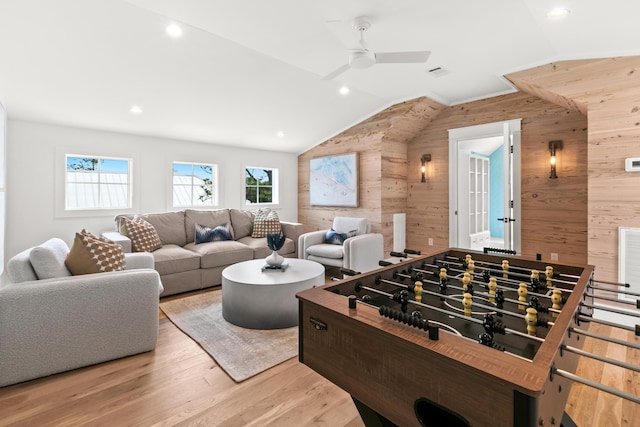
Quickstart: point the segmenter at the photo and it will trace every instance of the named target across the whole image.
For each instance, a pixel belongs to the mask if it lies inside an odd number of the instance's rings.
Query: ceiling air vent
[[[442,77],[450,73],[449,71],[441,67],[436,67],[428,70],[428,74],[436,78]]]

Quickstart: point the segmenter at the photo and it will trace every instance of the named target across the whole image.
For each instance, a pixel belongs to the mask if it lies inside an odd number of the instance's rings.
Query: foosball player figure
[[[495,298],[497,286],[497,281],[495,277],[491,277],[488,284],[489,291],[488,292],[490,296],[488,300],[489,300],[490,303],[495,303]]]
[[[442,295],[446,295],[448,281],[447,276],[447,271],[445,268],[441,268],[440,271],[439,275],[440,279],[440,285],[439,283],[440,288],[440,292]],[[445,300],[445,298],[441,298],[441,302]]]
[[[529,306],[526,310],[526,314],[524,317],[527,326],[527,330],[528,334],[532,336],[536,336],[537,316],[537,310]]]
[[[474,292],[473,283],[470,282],[467,287],[467,288],[466,292],[473,296],[474,294]]]
[[[518,297],[518,301],[519,301],[524,304],[519,304],[518,307],[519,310],[525,310],[526,307],[525,307],[524,303],[526,303],[527,299],[526,299],[528,292],[526,283],[520,283],[517,291]]]
[[[561,291],[558,289],[554,289],[551,296],[552,308],[556,310],[561,310],[562,308],[562,301],[563,303],[562,295]],[[558,316],[558,313],[553,312],[552,315],[554,318]]]
[[[423,285],[421,281],[416,281],[414,285],[415,301],[420,302],[422,301],[422,299]]]
[[[553,275],[553,267],[551,266],[547,266],[545,270],[546,282],[546,286],[548,287],[552,287],[553,285],[552,281]]]
[[[502,262],[503,278],[507,278],[509,277],[508,273],[509,267],[509,261],[507,260],[503,260]]]
[[[472,304],[473,306],[472,295],[469,293],[464,293],[463,296],[462,303],[465,316],[470,317],[471,317],[472,313]]]
[[[496,306],[499,310],[504,308],[505,297],[504,296],[504,291],[501,289],[497,289],[496,294]],[[497,316],[502,317],[502,313],[501,312],[497,312]]]
[[[537,293],[540,289],[539,272],[538,270],[533,269],[530,276],[531,284],[533,291]]]
[[[466,270],[467,268],[468,270],[468,265],[472,258],[470,254],[467,254],[463,263]]]
[[[471,276],[469,273],[465,272],[463,275],[462,282],[463,286],[463,290],[466,291],[469,283],[471,282]]]

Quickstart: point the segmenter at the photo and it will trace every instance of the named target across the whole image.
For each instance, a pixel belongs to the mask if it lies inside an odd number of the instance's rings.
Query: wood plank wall
[[[392,249],[392,217],[394,213],[407,212],[406,247],[426,251],[449,248],[448,165],[448,129],[518,118],[523,118],[522,127],[522,253],[528,255],[542,254],[544,259],[549,259],[551,253],[558,253],[560,261],[568,263],[585,263],[587,259],[587,172],[585,168],[587,153],[586,135],[587,125],[586,116],[527,94],[517,93],[445,108],[425,98],[398,104],[308,151],[299,156],[299,219],[308,231],[328,228],[335,215],[368,217],[374,231],[384,234],[386,254]],[[358,209],[309,206],[309,162],[310,158],[356,151],[360,154],[360,203]],[[549,180],[548,140],[564,140],[564,148],[558,157],[558,180]],[[428,183],[420,183],[420,158],[424,153],[433,155],[427,169]],[[427,246],[428,238],[434,239],[434,247]]]
[[[298,206],[298,220],[303,223],[305,232],[326,229],[330,227],[335,216],[364,217],[368,218],[372,226],[372,231],[384,234],[385,254],[392,250],[392,217],[394,213],[404,212],[406,205],[406,148],[407,142],[439,112],[443,106],[426,98],[419,98],[392,106],[340,134],[300,155],[298,159],[298,181],[299,185]],[[309,200],[309,162],[313,157],[359,152],[359,204],[357,208],[311,206]]]
[[[520,89],[537,93],[552,101],[587,109],[588,122],[588,220],[588,263],[596,266],[596,279],[618,281],[618,227],[640,227],[640,173],[630,173],[624,171],[624,159],[630,157],[640,157],[640,56],[558,62],[516,73],[506,76]]]
[[[408,146],[409,170],[416,171],[408,176],[407,227],[407,247],[424,250],[443,250],[449,247],[449,205],[448,129],[457,128],[513,119],[522,118],[522,135],[521,139],[522,155],[521,176],[522,196],[522,253],[531,256],[540,253],[544,259],[549,259],[552,252],[558,253],[560,262],[575,263],[585,263],[587,258],[587,172],[584,167],[587,159],[587,119],[581,113],[569,110],[528,94],[517,93],[449,107],[440,113]],[[562,139],[565,147],[558,154],[558,179],[549,180],[549,158],[548,141]],[[428,170],[429,178],[427,183],[421,183],[419,173],[421,154],[431,153],[432,159]],[[428,238],[433,238],[434,247],[427,246]]]

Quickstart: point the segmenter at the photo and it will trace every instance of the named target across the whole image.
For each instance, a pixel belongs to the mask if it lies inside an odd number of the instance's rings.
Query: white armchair
[[[361,273],[367,272],[379,268],[378,262],[383,259],[384,246],[382,234],[370,232],[370,225],[367,218],[335,217],[331,230],[322,230],[305,233],[299,236],[298,254],[299,258],[315,261],[324,265],[345,268]],[[327,243],[327,234],[332,230],[338,235],[333,239],[333,243]],[[340,240],[344,242],[339,244]]]

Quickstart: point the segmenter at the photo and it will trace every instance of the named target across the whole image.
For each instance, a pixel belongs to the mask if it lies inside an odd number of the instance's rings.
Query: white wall
[[[63,177],[64,160],[59,158],[66,149],[85,154],[106,155],[134,158],[135,179],[133,196],[135,211],[139,213],[162,212],[181,209],[171,207],[171,177],[173,161],[189,161],[219,164],[220,187],[219,208],[244,208],[243,185],[245,165],[280,168],[280,204],[277,212],[281,220],[297,222],[297,154],[225,146],[49,125],[13,120],[7,122],[7,204],[5,254],[7,260],[17,253],[52,237],[60,237],[71,245],[75,233],[83,228],[95,234],[113,229],[113,213],[99,216],[62,216],[55,204],[64,199],[64,184],[59,182]]]

